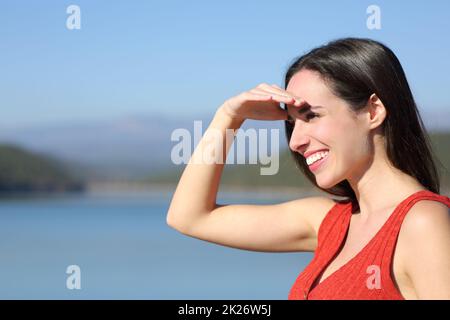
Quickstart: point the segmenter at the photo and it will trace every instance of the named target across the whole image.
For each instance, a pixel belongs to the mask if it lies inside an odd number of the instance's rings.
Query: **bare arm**
[[[223,168],[227,153],[230,146],[225,144],[225,134],[226,129],[238,129],[242,124],[244,120],[236,120],[231,118],[224,112],[222,108],[219,108],[204,135],[195,149],[188,164],[185,168],[177,186],[170,205],[167,217],[167,223],[176,228],[185,229],[216,208],[216,198]],[[212,147],[213,141],[208,141],[205,137],[214,130],[222,134],[222,141],[224,148],[222,163],[205,163],[204,158],[208,156],[204,150]]]
[[[406,247],[405,263],[406,273],[410,278],[414,288],[416,295],[419,299],[450,299],[450,217],[448,208],[445,204],[434,201],[427,200],[423,200],[414,205],[406,217],[400,233],[401,239],[403,243],[407,243]]]
[[[288,118],[286,112],[279,107],[280,102],[301,106],[302,102],[297,98],[292,97],[280,88],[263,84],[252,90],[229,100],[219,108],[204,135],[195,150],[181,177],[172,199],[167,216],[167,223],[172,227],[187,235],[215,243],[233,247],[258,251],[312,251],[315,247],[315,236],[320,222],[324,215],[334,204],[332,200],[322,197],[318,197],[296,200],[281,204],[269,205],[217,205],[216,199],[224,164],[232,139],[226,139],[226,129],[239,129],[246,118],[265,120],[280,120]],[[218,160],[212,151],[214,146],[208,136],[209,132],[215,132],[221,136],[221,143],[224,152],[219,157],[221,163],[205,161],[209,156],[209,160]]]

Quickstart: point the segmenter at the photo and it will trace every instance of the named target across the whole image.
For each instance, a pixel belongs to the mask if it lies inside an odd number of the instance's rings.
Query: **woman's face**
[[[359,116],[353,113],[345,101],[335,96],[317,72],[306,70],[301,70],[292,77],[287,87],[287,91],[306,100],[308,107],[302,107],[288,106],[289,119],[294,126],[289,145],[290,149],[303,155],[307,152],[324,149],[328,149],[328,154],[318,166],[309,166],[316,178],[317,184],[323,188],[331,188],[343,180],[355,178],[365,170],[369,162],[371,151],[368,137],[370,131],[365,120],[363,111]],[[306,111],[300,114],[302,110]]]

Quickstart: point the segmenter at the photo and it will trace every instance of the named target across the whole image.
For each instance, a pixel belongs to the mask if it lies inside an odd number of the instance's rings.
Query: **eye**
[[[308,121],[314,118],[319,117],[319,114],[311,112],[309,113],[304,116],[306,121],[307,119]],[[291,125],[295,125],[295,120],[290,116],[288,116],[287,123]]]
[[[306,115],[306,119],[310,120],[311,119],[316,117],[319,115],[316,113],[310,113]]]

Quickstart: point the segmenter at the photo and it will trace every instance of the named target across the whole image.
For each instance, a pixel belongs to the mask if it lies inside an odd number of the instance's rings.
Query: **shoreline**
[[[248,198],[250,195],[258,198],[299,198],[313,196],[332,196],[329,194],[316,188],[312,188],[284,186],[258,186],[254,187],[248,186],[240,186],[220,185],[218,195],[229,196],[239,198]],[[157,194],[172,195],[176,188],[177,183],[150,183],[128,182],[119,181],[115,182],[93,182],[87,184],[86,193],[91,194],[109,194],[113,193],[130,194]],[[440,189],[440,194],[450,197],[450,187],[444,186]]]
[[[319,190],[317,191],[311,188],[273,186],[267,187],[233,186],[221,185],[218,192],[218,196],[238,198],[249,198],[247,197],[268,199],[271,198],[296,198],[317,195],[323,195],[324,193]],[[171,183],[139,183],[119,182],[95,182],[87,184],[87,193],[92,194],[110,194],[114,193],[127,194],[157,194],[172,195],[176,188],[177,184]]]
[[[164,199],[170,200],[177,187],[177,183],[159,183],[116,181],[112,182],[98,181],[86,183],[85,191],[78,192],[53,192],[49,193],[43,192],[33,192],[0,194],[0,200],[4,199],[23,198],[44,198],[53,197],[57,198],[64,197],[77,197],[81,196],[92,197],[113,197],[140,198],[144,197]],[[334,196],[316,188],[308,188],[284,186],[259,186],[255,187],[249,186],[240,186],[220,185],[218,190],[217,201],[220,202],[228,200],[277,200],[286,201],[314,196],[321,196],[339,198],[344,197]],[[450,187],[442,187],[440,193],[450,198]]]

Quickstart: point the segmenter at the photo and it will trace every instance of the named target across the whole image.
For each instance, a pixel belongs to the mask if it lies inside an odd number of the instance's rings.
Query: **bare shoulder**
[[[411,248],[411,244],[415,242],[421,241],[422,244],[433,240],[438,241],[437,237],[447,237],[447,239],[440,239],[448,242],[448,238],[450,235],[450,212],[448,207],[443,203],[432,200],[421,200],[412,206],[406,215],[402,224],[398,241],[400,246],[403,242],[407,248]]]
[[[412,206],[405,218],[402,225],[403,233],[406,235],[414,236],[418,233],[431,233],[436,229],[449,228],[448,224],[450,223],[450,210],[446,204],[432,200],[421,200]]]
[[[421,200],[412,206],[405,217],[400,230],[396,251],[398,258],[401,273],[405,275],[408,282],[414,293],[414,296],[420,299],[450,299],[450,211],[446,204],[432,200]]]

